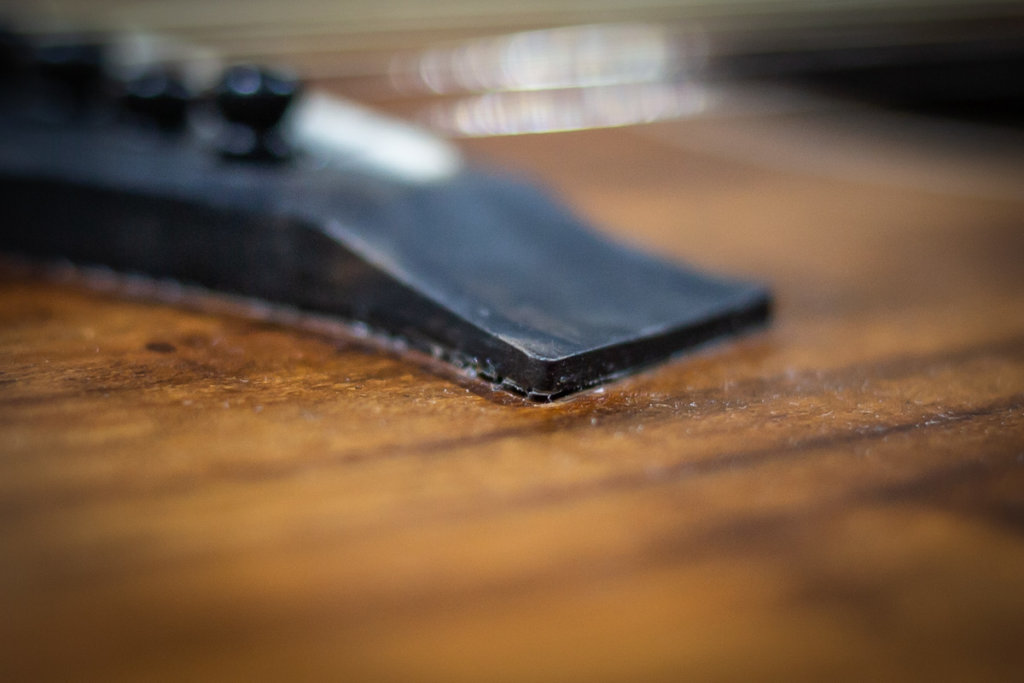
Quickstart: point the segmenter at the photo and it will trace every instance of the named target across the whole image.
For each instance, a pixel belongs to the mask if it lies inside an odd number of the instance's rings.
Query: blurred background
[[[228,61],[280,61],[333,90],[415,118],[450,134],[468,136],[548,131],[638,123],[756,107],[825,106],[809,100],[806,93],[870,102],[898,109],[1019,127],[1022,119],[1024,4],[1010,0],[953,1],[949,0],[833,0],[829,2],[745,0],[651,2],[644,0],[515,2],[472,0],[366,2],[362,0],[240,3],[55,0],[40,2],[9,1],[5,14],[17,26],[41,33],[145,31],[211,49]],[[797,87],[802,94],[766,92],[768,85]]]

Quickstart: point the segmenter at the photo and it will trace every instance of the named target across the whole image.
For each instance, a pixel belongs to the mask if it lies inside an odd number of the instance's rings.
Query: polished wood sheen
[[[468,155],[535,173],[611,234],[677,260],[770,282],[779,300],[774,323],[763,332],[713,346],[596,391],[550,405],[531,405],[401,356],[376,351],[327,329],[293,327],[185,302],[180,306],[131,296],[130,283],[104,290],[85,278],[65,282],[7,266],[0,296],[0,680],[399,680],[403,681],[1010,680],[1019,677],[1024,658],[1024,179],[1014,147],[937,134],[877,114],[828,111],[742,119],[712,117],[624,129],[464,142]]]

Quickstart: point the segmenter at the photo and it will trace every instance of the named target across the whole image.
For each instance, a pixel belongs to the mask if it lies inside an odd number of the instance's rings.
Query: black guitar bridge
[[[117,101],[83,102],[82,87],[62,91],[39,81],[38,70],[8,70],[0,126],[0,198],[4,213],[0,239],[2,249],[44,258],[57,257],[199,285],[362,323],[533,400],[547,400],[598,384],[711,339],[766,320],[770,298],[763,287],[700,274],[615,243],[587,227],[567,209],[527,182],[464,164],[447,144],[342,102],[298,92],[286,80],[263,71],[230,72],[212,97],[196,100],[176,119],[182,87],[156,84],[123,86]]]

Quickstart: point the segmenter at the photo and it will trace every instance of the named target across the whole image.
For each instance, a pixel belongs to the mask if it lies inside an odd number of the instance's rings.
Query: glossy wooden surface
[[[330,335],[150,302],[7,271],[0,286],[0,674],[3,680],[255,680],[591,681],[796,679],[1011,680],[1024,666],[1024,208],[1019,157],[914,142],[903,128],[870,128],[833,113],[750,120],[707,119],[616,130],[464,142],[468,154],[532,171],[611,233],[681,260],[771,282],[778,296],[777,320],[764,332],[709,349],[554,406],[526,405]]]

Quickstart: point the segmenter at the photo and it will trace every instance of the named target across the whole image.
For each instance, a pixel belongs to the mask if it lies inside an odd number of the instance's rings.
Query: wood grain
[[[1024,200],[1010,191],[978,191],[988,157],[926,145],[890,143],[882,131],[851,127],[838,118],[804,115],[759,122],[707,119],[609,131],[464,142],[468,154],[524,169],[551,184],[606,230],[671,257],[771,282],[778,296],[777,320],[765,332],[713,347],[578,398],[540,407],[501,399],[400,357],[370,350],[330,334],[150,302],[7,271],[0,291],[0,680],[315,680],[530,681],[824,679],[1010,680],[1024,663]],[[849,164],[766,164],[752,153],[751,127],[791,157],[809,145],[785,131],[824,131],[837,141],[827,155]],[[879,168],[899,169],[897,183]]]

